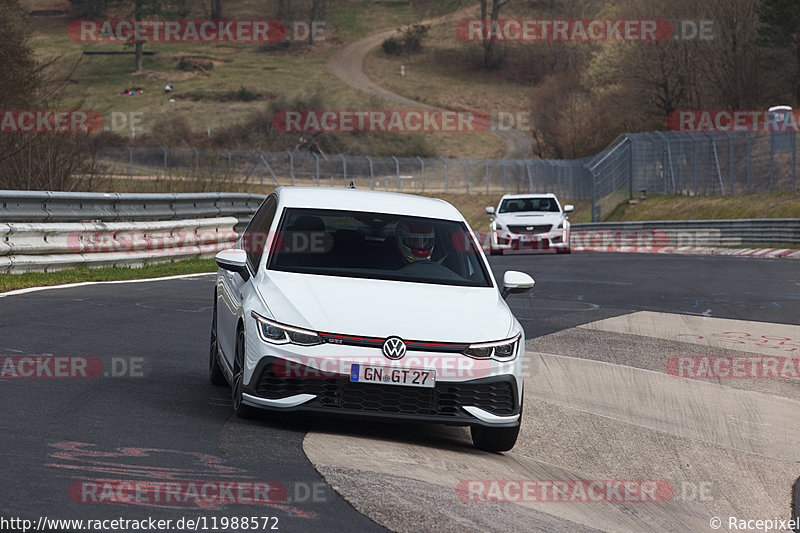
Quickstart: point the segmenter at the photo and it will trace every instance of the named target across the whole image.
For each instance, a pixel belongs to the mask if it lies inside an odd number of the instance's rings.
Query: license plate
[[[537,242],[541,240],[541,236],[537,235],[522,235],[521,237],[521,241],[524,242]]]
[[[435,370],[410,369],[406,369],[356,364],[351,365],[350,382],[376,383],[387,385],[394,385],[431,388],[435,386]]]

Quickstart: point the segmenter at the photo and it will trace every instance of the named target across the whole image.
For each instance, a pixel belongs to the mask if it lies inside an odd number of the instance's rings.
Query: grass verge
[[[192,259],[170,263],[148,265],[141,268],[123,267],[99,268],[95,269],[83,267],[47,273],[35,272],[16,274],[7,274],[0,277],[0,292],[4,292],[31,287],[48,286],[94,281],[113,281],[155,278],[197,273],[215,272],[217,267],[213,258],[207,259]]]
[[[800,218],[800,193],[768,193],[762,194],[722,197],[698,196],[691,197],[683,196],[648,196],[647,199],[631,205],[626,201],[619,204],[603,221],[610,222],[676,220],[697,220],[767,218]]]

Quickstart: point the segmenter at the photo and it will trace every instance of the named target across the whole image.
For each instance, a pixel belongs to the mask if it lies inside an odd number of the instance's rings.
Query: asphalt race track
[[[485,454],[472,449],[466,429],[424,425],[359,424],[293,416],[244,421],[231,416],[229,389],[210,385],[206,368],[213,284],[212,275],[149,282],[104,284],[38,291],[0,298],[0,356],[25,356],[85,357],[96,378],[0,378],[0,469],[3,473],[0,518],[63,519],[203,519],[210,532],[213,518],[271,517],[255,530],[306,531],[436,530],[451,531],[523,530],[534,531],[711,531],[710,518],[735,516],[747,519],[791,518],[792,483],[800,476],[800,430],[796,416],[800,393],[797,379],[693,380],[667,376],[670,358],[678,356],[795,355],[789,347],[800,342],[800,277],[796,261],[718,257],[583,253],[568,255],[507,256],[490,259],[497,278],[510,269],[526,271],[538,282],[533,292],[508,299],[528,335],[525,418],[518,446],[506,455]],[[465,479],[633,479],[668,480],[676,490],[671,499],[660,503],[506,503],[464,501],[457,489]],[[235,484],[245,487],[211,502],[186,496],[186,488],[210,484],[215,490]],[[180,485],[182,497],[168,495],[170,483]],[[130,490],[145,490],[142,498],[132,498]],[[750,340],[731,340],[734,330]]]

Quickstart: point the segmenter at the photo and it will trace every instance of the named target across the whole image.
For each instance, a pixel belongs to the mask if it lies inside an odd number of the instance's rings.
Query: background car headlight
[[[478,359],[485,359],[492,358],[501,361],[508,361],[513,360],[516,356],[518,343],[521,335],[517,334],[515,337],[502,341],[487,343],[472,344],[464,351],[464,355]]]
[[[267,319],[252,311],[251,316],[257,320],[259,327],[259,336],[266,342],[274,344],[286,344],[290,343],[300,345],[309,346],[323,343],[321,339],[316,332],[290,326]]]

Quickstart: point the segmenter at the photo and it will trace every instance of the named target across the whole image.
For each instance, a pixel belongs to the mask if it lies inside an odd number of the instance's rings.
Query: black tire
[[[569,247],[565,249],[556,249],[556,253],[559,254],[570,254],[571,252],[571,248]]]
[[[219,365],[218,343],[217,330],[217,317],[216,296],[215,298],[211,330],[211,334],[209,356],[209,378],[211,383],[216,386],[223,386],[228,385],[226,378]]]
[[[511,450],[514,446],[517,440],[520,429],[519,425],[512,427],[501,427],[497,428],[481,426],[471,426],[471,435],[475,448],[489,452],[505,452]]]
[[[232,384],[232,397],[233,409],[238,418],[249,419],[255,418],[258,410],[242,402],[243,387],[244,361],[245,344],[244,341],[244,331],[240,328],[237,333],[236,351]]]
[[[500,249],[495,250],[490,248],[490,255],[503,255],[503,251]]]

